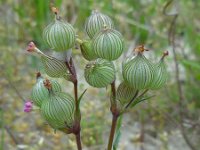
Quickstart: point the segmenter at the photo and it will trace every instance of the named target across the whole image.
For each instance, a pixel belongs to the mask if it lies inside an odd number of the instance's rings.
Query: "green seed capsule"
[[[33,102],[36,106],[41,107],[43,101],[47,100],[49,97],[49,92],[45,87],[43,81],[44,83],[45,79],[41,77],[38,77],[37,80],[36,84],[33,86],[31,94],[31,98]],[[57,81],[53,80],[51,80],[52,86],[52,90],[55,92],[59,92],[61,91],[61,87],[59,83]]]
[[[42,58],[41,56],[41,58],[44,68],[46,74],[51,77],[58,78],[62,77],[67,74],[67,70],[68,70],[64,61],[61,61],[57,59],[56,58],[43,56]]]
[[[65,51],[73,47],[75,44],[76,37],[75,36],[75,31],[73,27],[68,23],[63,22],[62,20],[56,19],[53,23],[49,24],[44,30],[43,35],[44,42],[45,41],[49,47],[56,51]]]
[[[108,29],[110,28],[105,27],[105,29],[104,29],[100,32],[94,37],[92,45],[93,45],[93,48],[97,56],[100,58],[106,59],[110,61],[113,60],[115,60],[120,57],[123,51],[124,47],[124,41],[122,35],[117,31],[113,29]]]
[[[121,105],[123,106],[129,102],[135,95],[137,91],[137,90],[133,88],[128,86],[125,82],[123,82],[118,86],[116,94],[116,98],[119,102],[120,100]]]
[[[57,78],[65,76],[65,77],[68,76],[68,71],[65,61],[61,60],[58,60],[57,58],[49,56],[40,51],[33,42],[30,42],[27,48],[27,51],[31,53],[37,54],[41,58],[44,70],[48,76],[52,77]]]
[[[91,61],[89,60],[93,60],[97,58],[97,57],[93,49],[92,48],[91,41],[84,41],[84,42],[80,44],[80,46],[81,52],[83,56],[85,59]]]
[[[108,16],[101,13],[96,10],[95,9],[92,13],[92,14],[87,20],[85,24],[85,30],[89,37],[92,39],[95,35],[96,34],[102,30],[105,24],[110,28],[114,28],[114,26],[112,21]]]
[[[61,92],[56,92],[58,93],[50,93],[50,97],[48,101],[44,101],[42,104],[41,111],[42,115],[44,118],[52,128],[61,130],[65,128],[69,128],[72,127],[74,120],[74,111],[75,107],[74,100],[71,96],[65,93]]]
[[[140,52],[139,52],[136,57],[130,60],[125,63],[124,62],[123,69],[123,77],[125,81],[129,86],[139,90],[145,89],[149,88],[149,87],[152,82],[154,74],[154,70],[153,66],[149,60]]]
[[[104,87],[105,87],[109,84],[112,83],[115,78],[115,71],[113,63],[108,61],[104,59],[98,58],[97,60],[89,62],[86,66],[85,69],[84,75],[86,80],[91,86],[99,88]]]
[[[150,89],[155,90],[153,89],[158,89],[160,88],[166,83],[168,75],[165,63],[164,62],[164,57],[169,54],[167,53],[169,52],[166,52],[167,54],[164,54],[164,55],[161,59],[158,64],[156,64],[154,68],[155,68],[154,71],[154,77],[152,82],[150,86]]]

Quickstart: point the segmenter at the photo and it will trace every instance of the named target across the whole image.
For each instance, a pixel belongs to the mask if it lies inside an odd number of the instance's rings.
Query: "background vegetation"
[[[41,68],[38,59],[32,56],[27,55],[25,48],[29,41],[34,40],[40,49],[44,50],[48,53],[48,48],[43,44],[42,37],[42,31],[47,24],[51,22],[53,16],[49,8],[51,1],[59,8],[63,18],[73,24],[80,38],[87,38],[84,32],[84,21],[90,14],[93,9],[97,9],[111,17],[114,21],[117,28],[123,35],[126,40],[126,51],[120,60],[129,55],[131,50],[139,44],[144,44],[151,51],[146,53],[152,60],[158,60],[163,51],[167,49],[170,55],[166,60],[170,76],[166,86],[158,91],[153,91],[149,94],[156,95],[152,99],[137,106],[124,116],[122,130],[122,135],[119,145],[119,150],[131,150],[135,149],[160,150],[198,149],[200,141],[200,67],[200,1],[196,0],[174,0],[166,10],[166,14],[162,13],[168,1],[164,0],[94,0],[58,0],[54,1],[42,0],[0,0],[0,109],[0,150],[13,150],[17,149],[40,150],[38,149],[46,150],[75,149],[75,144],[72,136],[67,136],[59,132],[55,134],[44,122],[37,111],[27,114],[23,113],[23,100],[28,99],[30,95],[31,88],[35,82],[35,72]],[[105,146],[108,135],[111,118],[109,110],[109,98],[105,89],[96,89],[88,86],[83,77],[83,69],[86,62],[82,57],[79,49],[74,49],[73,52],[77,68],[79,68],[80,91],[88,87],[88,91],[84,98],[82,105],[83,118],[82,125],[82,135],[84,148],[93,150],[97,149],[102,150]],[[72,91],[71,84],[59,78],[59,82],[63,84],[63,89],[70,93]],[[174,25],[175,29],[172,34],[169,34],[170,29],[174,16],[178,11],[178,16]],[[119,60],[116,64],[120,71],[121,65]],[[174,34],[176,39],[171,42],[170,38]]]

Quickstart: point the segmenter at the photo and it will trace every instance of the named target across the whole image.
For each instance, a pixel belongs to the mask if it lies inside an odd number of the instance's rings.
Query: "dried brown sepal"
[[[52,6],[51,9],[51,10],[56,16],[59,12],[58,8]]]
[[[138,46],[133,50],[136,52],[144,53],[142,52],[146,51],[150,51],[144,47],[144,44],[143,44]]]
[[[40,72],[36,72],[36,78],[37,80],[40,76],[41,78],[41,73]]]
[[[52,88],[52,85],[49,79],[45,79],[45,81],[43,83],[45,87],[49,90],[53,89]]]
[[[169,53],[168,51],[164,51],[162,56],[161,59],[162,61],[167,55],[168,57]]]

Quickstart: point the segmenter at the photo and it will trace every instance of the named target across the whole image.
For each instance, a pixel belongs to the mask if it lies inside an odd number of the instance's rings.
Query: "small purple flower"
[[[31,112],[33,107],[33,102],[29,100],[25,102],[24,107],[24,112]]]

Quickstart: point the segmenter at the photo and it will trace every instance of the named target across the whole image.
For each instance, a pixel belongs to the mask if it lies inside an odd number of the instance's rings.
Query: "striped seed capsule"
[[[74,100],[71,96],[65,93],[61,92],[54,92],[50,91],[50,96],[48,100],[43,102],[41,108],[41,113],[44,118],[47,122],[52,128],[60,130],[69,129],[72,127],[74,120],[74,111],[75,107]]]
[[[137,56],[133,58],[128,61],[125,61],[125,62],[122,69],[123,77],[125,81],[129,86],[134,88],[138,90],[146,89],[149,88],[149,87],[152,82],[154,74],[154,68],[151,62],[143,55],[144,48],[143,46],[143,50],[138,52]],[[138,49],[137,47],[136,49]]]
[[[100,58],[106,59],[110,61],[113,60],[115,60],[120,57],[124,49],[124,40],[120,32],[117,31],[113,29],[111,29],[105,26],[105,28],[94,37],[92,42],[93,50],[94,50],[96,55]]]
[[[94,10],[91,15],[87,20],[85,24],[85,30],[88,36],[92,39],[95,35],[96,34],[102,30],[105,24],[110,28],[114,28],[113,22],[112,21],[108,16],[101,13],[96,10]]]
[[[150,89],[155,90],[153,89],[158,89],[160,88],[166,83],[168,75],[165,63],[164,62],[165,55],[166,56],[168,55],[168,51],[167,51],[165,52],[164,52],[163,56],[160,61],[156,64],[154,68],[155,68],[154,73],[154,77],[152,82],[150,86]]]
[[[65,62],[58,60],[55,58],[48,56],[49,57],[45,56],[43,57],[41,57],[41,58],[45,72],[48,76],[55,78],[59,78],[62,77],[67,74],[67,68],[65,64]]]
[[[128,104],[129,101],[134,97],[137,92],[138,91],[134,88],[130,87],[124,82],[123,82],[118,86],[116,94],[116,101],[117,99],[120,103],[122,107],[123,106],[127,104]]]
[[[33,86],[31,94],[31,98],[33,102],[36,106],[41,107],[42,103],[46,100],[48,100],[49,96],[49,92],[47,88],[45,87],[43,82],[46,80],[41,76],[38,76],[37,79],[37,81],[35,85]],[[57,81],[53,80],[50,81],[52,85],[52,90],[55,92],[59,92],[61,91],[61,87],[59,83]]]
[[[99,58],[94,61],[91,61],[86,65],[84,74],[85,78],[88,83],[89,84],[94,87],[101,88],[101,87],[105,87],[109,84],[112,83],[115,78],[115,71],[113,63],[108,61],[108,60],[103,59]]]
[[[91,41],[83,41],[80,45],[81,52],[83,56],[85,59],[91,61],[89,60],[93,60],[97,58],[97,57],[93,49],[92,48]]]
[[[43,32],[43,38],[46,44],[55,51],[65,51],[73,47],[75,44],[76,37],[75,36],[75,31],[72,25],[66,22],[62,21],[60,17],[56,15],[55,20],[46,27]]]
[[[68,70],[66,65],[64,61],[56,59],[56,58],[49,56],[45,54],[38,49],[33,42],[30,42],[28,46],[27,51],[30,52],[38,54],[41,58],[44,70],[48,76],[56,78],[59,78],[67,75],[67,77],[69,73],[66,71]]]

